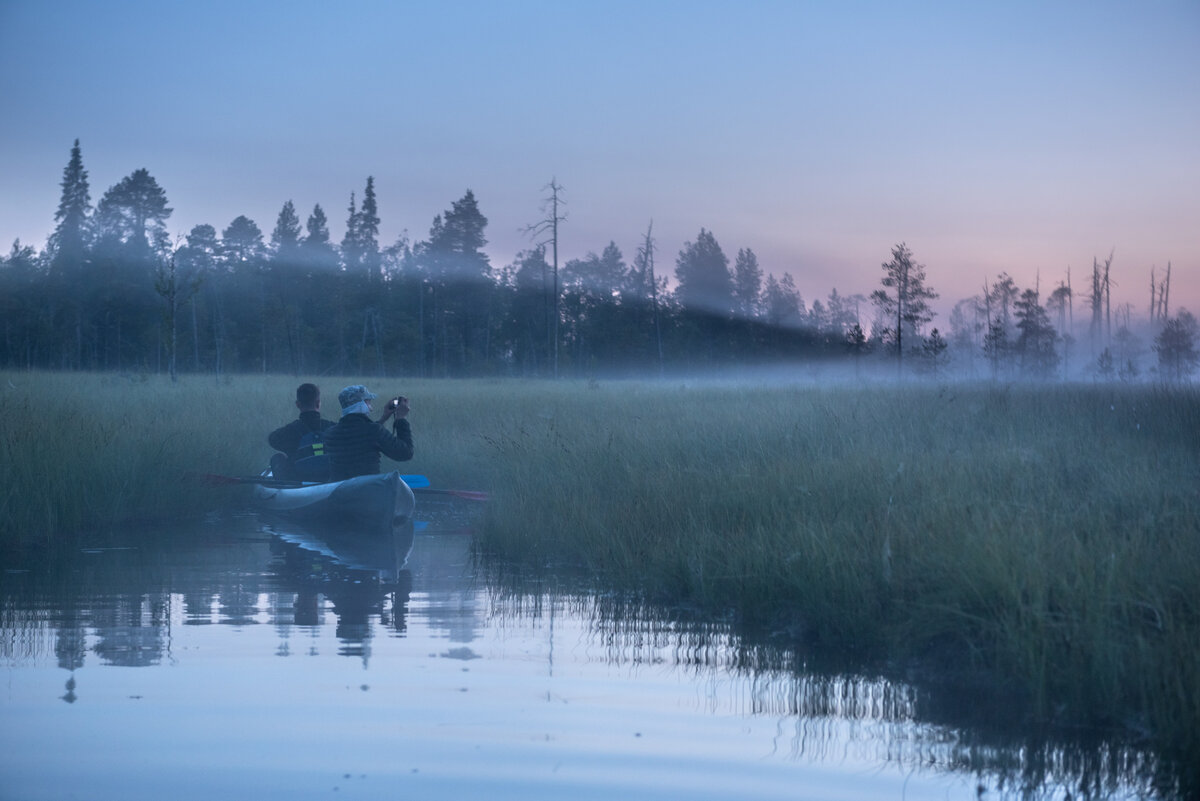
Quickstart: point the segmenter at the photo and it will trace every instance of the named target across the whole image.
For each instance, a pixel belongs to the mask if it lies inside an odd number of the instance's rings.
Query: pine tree
[[[678,284],[675,294],[681,304],[688,309],[712,312],[728,316],[733,309],[734,287],[733,278],[730,273],[728,260],[712,233],[702,228],[695,242],[685,243],[677,258],[675,273]]]
[[[747,248],[738,251],[733,270],[733,298],[735,314],[746,321],[756,318],[759,312],[759,300],[762,290],[763,272],[758,263],[757,257],[751,249]]]
[[[159,301],[155,293],[155,273],[171,248],[166,223],[172,212],[164,191],[146,169],[140,168],[108,189],[98,203],[94,214],[95,236],[90,252],[89,269],[80,282],[82,297],[82,326],[76,338],[79,345],[79,363],[82,367],[90,355],[91,366],[97,369],[123,369],[131,361],[145,361],[153,353],[159,353],[161,320]]]
[[[1047,378],[1054,374],[1059,362],[1059,357],[1055,346],[1059,338],[1050,321],[1048,313],[1039,303],[1039,298],[1036,290],[1028,289],[1021,294],[1020,298],[1014,305],[1014,314],[1018,321],[1016,325],[1019,332],[1016,343],[1016,351],[1020,359],[1022,372],[1032,377]]]
[[[169,248],[169,239],[165,223],[173,211],[167,204],[166,194],[145,168],[136,170],[106,192],[97,206],[95,218],[98,239],[119,242],[135,253],[141,252],[148,256],[165,254]]]
[[[487,277],[490,271],[490,264],[482,249],[487,243],[484,233],[488,220],[480,212],[473,192],[469,190],[461,199],[452,203],[451,209],[438,216],[432,229],[429,242],[430,247],[439,259],[439,277],[443,280],[473,280]]]
[[[524,375],[537,375],[547,365],[551,364],[552,355],[548,353],[549,337],[547,331],[549,320],[550,295],[552,290],[552,267],[546,259],[545,245],[538,245],[532,249],[518,254],[507,279],[511,285],[513,295],[505,323],[506,336],[514,345],[514,358]]]
[[[1000,318],[996,317],[990,321],[983,343],[983,351],[991,366],[993,378],[998,378],[1002,370],[1008,363],[1010,347],[1007,331]]]
[[[845,342],[847,349],[855,359],[856,363],[856,370],[858,359],[869,350],[869,343],[866,334],[859,323],[855,322],[850,327],[845,336]]]
[[[763,293],[763,304],[765,308],[765,319],[770,326],[797,326],[804,314],[804,303],[790,273],[785,273],[782,279],[776,279],[773,274],[768,276]]]
[[[227,270],[234,272],[247,269],[260,267],[266,254],[261,231],[254,221],[243,215],[238,215],[222,233],[221,252]]]
[[[839,338],[847,334],[853,326],[859,323],[858,312],[858,304],[864,299],[862,295],[843,296],[838,293],[837,289],[833,288],[827,298],[825,305],[827,320],[828,333],[835,338]]]
[[[212,296],[217,289],[209,281],[215,274],[219,249],[219,243],[216,230],[211,224],[195,225],[187,236],[185,245],[177,250],[175,256],[179,270],[199,287],[203,286],[206,295]],[[193,368],[197,373],[201,369],[199,311],[197,307],[198,293],[194,291],[189,298]]]
[[[1006,272],[1002,272],[991,286],[988,299],[991,308],[996,309],[996,314],[1008,337],[1012,337],[1014,333],[1012,321],[1012,310],[1021,293],[1015,282]]]
[[[319,274],[333,273],[337,267],[337,253],[330,241],[327,218],[321,206],[316,204],[307,220],[305,228],[306,234],[300,243],[301,260],[310,273]]]
[[[922,367],[935,377],[941,372],[948,360],[947,352],[948,344],[937,328],[933,328],[929,336],[923,339],[920,351]]]
[[[491,267],[483,248],[487,243],[484,233],[488,220],[480,211],[473,192],[469,190],[460,200],[454,202],[449,210],[434,218],[428,241],[419,245],[417,249],[422,268],[430,278],[436,358],[440,360],[443,374],[449,369],[452,355],[461,367],[471,367],[483,358],[487,347],[486,337],[491,283]]]
[[[1197,351],[1196,341],[1199,327],[1195,317],[1185,309],[1181,309],[1176,317],[1167,320],[1162,330],[1155,339],[1154,349],[1158,356],[1158,365],[1160,373],[1167,381],[1178,381],[1190,377],[1200,363],[1200,355]]]
[[[22,366],[29,370],[34,366],[39,352],[54,336],[53,320],[47,309],[39,258],[31,246],[22,246],[19,239],[14,241],[7,257],[0,257],[0,357],[0,364],[9,367]]]
[[[934,315],[929,306],[929,301],[937,298],[938,294],[925,286],[925,266],[914,261],[912,253],[903,242],[893,248],[891,261],[881,264],[885,275],[881,282],[884,288],[873,292],[871,298],[880,311],[896,324],[891,333],[897,352],[897,366],[902,366],[905,335],[920,335],[921,326],[932,319]]]

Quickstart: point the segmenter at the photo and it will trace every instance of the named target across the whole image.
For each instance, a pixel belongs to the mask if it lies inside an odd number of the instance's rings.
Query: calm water
[[[1150,755],[1100,742],[1080,747],[991,736],[945,722],[945,709],[960,706],[912,686],[816,667],[801,655],[744,645],[724,626],[683,622],[600,594],[502,591],[479,577],[470,557],[469,534],[424,530],[372,549],[287,531],[286,539],[248,518],[209,526],[162,546],[84,551],[69,564],[45,571],[10,565],[2,580],[0,723],[0,796],[4,799],[590,799],[920,799],[1142,797],[1135,775],[1152,764]]]

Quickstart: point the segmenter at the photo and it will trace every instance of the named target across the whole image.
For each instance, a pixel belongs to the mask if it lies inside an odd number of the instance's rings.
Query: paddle
[[[206,473],[204,474],[192,474],[198,476],[200,480],[207,484],[217,486],[224,485],[253,484],[271,487],[288,488],[297,488],[314,484],[311,482],[307,484],[297,480],[289,480],[258,476],[254,477],[237,477]]]
[[[215,474],[201,474],[202,481],[214,485],[251,484],[280,488],[297,488],[314,485],[318,482],[305,482],[261,476],[247,477],[238,477]],[[467,500],[483,502],[489,500],[486,492],[478,491],[430,488],[429,478],[422,475],[402,475],[401,477],[416,494],[441,495],[456,497]]]
[[[488,494],[482,491],[478,491],[447,489],[440,489],[425,487],[412,487],[414,494],[433,495],[443,495],[456,497],[462,499],[474,501],[485,502],[489,500]]]
[[[208,483],[216,485],[229,484],[255,484],[276,487],[292,487],[312,486],[322,482],[316,482],[260,476],[250,477],[236,477],[213,474],[201,474],[201,479]],[[412,488],[423,488],[431,486],[429,480],[425,475],[401,475],[402,480]]]

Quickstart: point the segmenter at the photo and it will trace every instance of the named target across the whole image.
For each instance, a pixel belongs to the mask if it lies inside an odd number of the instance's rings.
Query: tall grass
[[[611,386],[590,391],[543,385],[526,413],[488,433],[495,460],[502,463],[481,544],[493,554],[535,563],[567,564],[667,598],[726,608],[778,631],[965,669],[984,668],[1027,696],[1031,715],[1042,722],[1066,721],[1155,728],[1183,755],[1200,756],[1195,724],[1200,716],[1200,394],[1144,386],[773,388]]]
[[[226,505],[246,502],[245,487],[212,487],[200,478],[202,474],[253,475],[266,466],[272,451],[266,441],[267,432],[295,418],[294,393],[297,379],[286,377],[231,376],[218,381],[210,377],[183,377],[175,384],[165,378],[103,374],[1,372],[0,385],[0,548],[12,554],[33,547],[68,547],[140,521],[184,520]],[[404,472],[426,472],[442,484],[482,481],[479,439],[460,424],[486,403],[483,392],[463,393],[455,383],[375,382],[360,377],[323,379],[323,415],[338,419],[337,391],[346,384],[365,382],[382,396],[399,391],[412,397],[416,457],[401,466]]]
[[[1112,386],[1001,386],[997,385],[785,387],[688,384],[365,380],[380,396],[399,390],[410,397],[417,456],[403,471],[428,474],[436,485],[489,489],[493,496],[476,543],[486,554],[538,568],[575,569],[660,598],[727,610],[781,633],[972,670],[983,668],[1027,696],[1031,715],[1042,721],[1066,720],[1152,728],[1179,754],[1200,761],[1200,495],[1200,395],[1194,389]],[[215,490],[187,477],[190,472],[253,473],[268,460],[266,432],[292,418],[295,378],[254,377],[133,380],[101,375],[0,373],[0,526],[5,544],[63,542],[73,532],[105,529],[126,520],[199,514],[239,490]],[[322,379],[328,417],[336,416],[336,389],[365,379]]]

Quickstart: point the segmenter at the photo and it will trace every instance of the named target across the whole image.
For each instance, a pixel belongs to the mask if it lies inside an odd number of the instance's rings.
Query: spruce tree
[[[360,215],[357,209],[355,193],[351,192],[345,233],[341,242],[340,248],[343,268],[348,272],[354,274],[361,265],[361,258],[362,250],[359,232],[360,220]]]
[[[91,236],[91,210],[88,174],[83,165],[79,140],[76,139],[71,150],[69,164],[64,168],[60,203],[55,215],[56,227],[49,241],[49,252],[51,269],[57,276],[70,278],[77,276],[82,269]]]
[[[356,243],[359,250],[359,263],[366,276],[371,279],[380,278],[381,257],[378,238],[380,220],[378,216],[376,196],[373,183],[373,177],[368,176],[362,203],[357,218]]]
[[[289,263],[295,261],[300,240],[301,226],[292,201],[288,200],[281,209],[274,229],[271,236],[271,249],[276,261]]]

